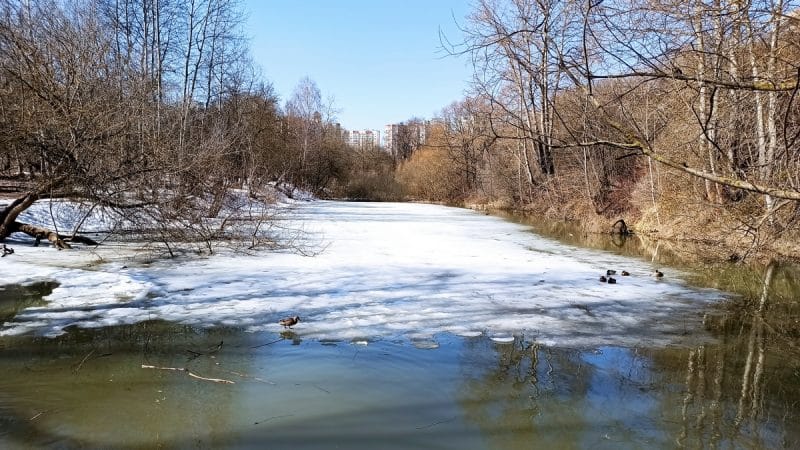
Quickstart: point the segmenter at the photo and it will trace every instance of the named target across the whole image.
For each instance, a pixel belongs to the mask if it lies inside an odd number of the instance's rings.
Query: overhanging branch
[[[678,170],[712,182],[766,195],[773,197],[787,200],[800,201],[800,191],[788,190],[734,178],[726,177],[691,167],[687,163],[675,161],[655,151],[637,138],[635,133],[613,118],[573,72],[562,60],[560,66],[568,77],[582,90],[594,107],[604,115],[607,124],[627,139],[623,142],[596,141],[584,143],[588,145],[610,145],[615,147],[636,150],[642,154],[660,163]]]

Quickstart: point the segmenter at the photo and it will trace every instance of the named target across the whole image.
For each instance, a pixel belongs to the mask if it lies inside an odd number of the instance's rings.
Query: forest
[[[0,213],[0,241],[18,230],[55,243],[61,249],[76,236],[81,220],[71,234],[28,227],[15,219],[36,200],[64,198],[101,208],[125,224],[126,229],[160,242],[222,238],[223,230],[208,227],[204,218],[218,217],[223,208],[236,209],[228,195],[231,189],[245,189],[255,199],[267,184],[290,190],[299,187],[323,196],[337,195],[355,169],[361,177],[369,174],[359,166],[391,171],[391,162],[381,152],[350,152],[333,120],[332,111],[314,81],[304,77],[283,106],[270,84],[262,79],[249,57],[247,42],[242,33],[243,12],[237,1],[225,0],[91,0],[71,2],[3,0],[0,6],[0,167],[3,191],[21,194]]]
[[[552,219],[580,221],[589,231],[606,232],[622,217],[637,233],[704,244],[719,258],[737,260],[757,255],[798,257],[798,220],[800,216],[800,128],[797,95],[800,63],[798,2],[655,1],[609,2],[505,1],[481,0],[462,27],[466,38],[461,42],[442,39],[451,53],[469,55],[476,71],[470,96],[443,109],[428,145],[415,154],[399,173],[414,197],[523,209]]]
[[[800,65],[800,11],[796,1],[648,0],[623,1],[478,0],[469,17],[459,20],[462,36],[440,36],[443,49],[455,56],[469,57],[475,74],[465,98],[447,106],[428,122],[427,139],[400,152],[350,148],[344,141],[334,105],[311,78],[302,78],[289,98],[281,100],[250,59],[241,6],[235,0],[84,0],[72,2],[0,0],[0,188],[16,198],[0,212],[0,241],[20,231],[63,247],[79,237],[80,219],[73,230],[44,230],[16,220],[36,199],[69,199],[123,218],[127,228],[159,242],[230,237],[223,227],[209,227],[206,219],[234,209],[229,192],[243,189],[254,199],[269,195],[266,186],[307,190],[322,198],[429,201],[486,208],[510,208],[557,220],[577,221],[591,232],[608,232],[620,218],[637,234],[706,244],[721,259],[800,257],[800,108],[797,100]]]

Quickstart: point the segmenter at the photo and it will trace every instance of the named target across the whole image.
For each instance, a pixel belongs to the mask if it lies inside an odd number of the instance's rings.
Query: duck
[[[610,276],[615,274],[617,273],[616,270],[612,270],[610,269],[606,271],[606,275]]]
[[[616,279],[612,277],[608,277],[607,282],[609,284],[616,284]]]
[[[656,270],[653,271],[652,276],[657,278],[661,278],[664,276],[663,272],[660,271],[656,269]]]
[[[290,317],[282,319],[278,322],[281,325],[286,328],[290,328],[300,322],[300,317],[298,316],[293,316],[295,317]]]
[[[621,276],[630,276],[630,273],[627,271],[623,270],[621,273]]]
[[[600,282],[605,282],[603,283],[607,282],[607,278],[606,277],[601,275],[599,279]]]

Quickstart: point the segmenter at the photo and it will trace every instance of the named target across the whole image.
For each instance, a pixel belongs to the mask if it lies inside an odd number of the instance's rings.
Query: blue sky
[[[325,97],[334,96],[340,124],[349,129],[383,129],[384,124],[402,121],[414,116],[428,118],[452,102],[461,99],[471,76],[471,69],[466,58],[447,57],[440,49],[439,28],[453,41],[461,41],[461,34],[455,21],[462,25],[470,10],[470,3],[466,0],[408,0],[396,1],[372,0],[245,0],[244,7],[249,16],[245,31],[251,39],[251,51],[266,80],[272,83],[283,102],[287,99],[300,79],[307,76],[315,81]]]

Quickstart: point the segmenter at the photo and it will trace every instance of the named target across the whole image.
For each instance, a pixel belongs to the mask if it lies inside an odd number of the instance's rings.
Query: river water
[[[197,314],[167,315],[176,308],[196,310],[216,296],[222,307],[256,308],[238,279],[219,277],[231,263],[202,265],[209,284],[174,285],[169,261],[130,266],[130,279],[150,286],[146,300],[123,298],[75,307],[59,284],[49,281],[4,286],[0,292],[0,320],[5,322],[0,340],[0,448],[487,448],[797,448],[800,444],[800,362],[797,266],[777,265],[765,268],[705,265],[683,260],[666,245],[632,239],[622,242],[538,223],[507,224],[466,211],[435,207],[327,203],[302,211],[313,233],[312,217],[341,217],[335,228],[348,231],[341,236],[327,229],[326,253],[299,264],[293,255],[268,260],[270,271],[258,276],[281,293],[264,297],[271,307],[241,314],[247,319],[237,322],[208,308]],[[503,257],[462,264],[465,229],[502,243]],[[634,276],[598,301],[595,272],[611,263],[633,269]],[[516,276],[499,276],[531,258],[528,285],[543,286],[522,303]],[[389,226],[395,239],[405,239],[403,229],[427,243],[419,248],[404,241],[405,252],[395,253],[375,229]],[[439,250],[458,254],[452,261],[413,255],[450,238],[455,241]],[[292,330],[283,330],[273,322],[290,308],[307,319]],[[663,282],[648,279],[644,268],[656,266],[680,280]],[[335,245],[356,229],[362,247]],[[548,258],[564,257],[576,275],[556,277],[565,266]],[[355,283],[352,273],[367,273],[376,281]],[[478,253],[496,250],[493,243],[475,243]],[[249,287],[257,277],[240,266]],[[531,228],[562,243],[531,235]],[[429,265],[428,273],[412,272],[410,268]],[[192,278],[192,264],[178,265]],[[137,320],[118,320],[124,310]],[[372,269],[352,268],[359,260]],[[651,305],[664,302],[666,314]],[[413,228],[422,220],[429,228]]]

